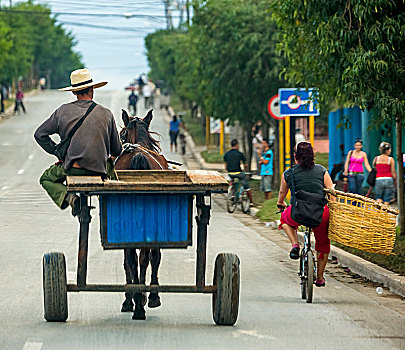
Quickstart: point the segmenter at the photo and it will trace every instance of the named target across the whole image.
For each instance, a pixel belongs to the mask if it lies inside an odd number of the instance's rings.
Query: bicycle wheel
[[[246,192],[246,190],[243,190],[241,197],[241,209],[243,213],[248,214],[250,211],[250,200]]]
[[[304,271],[306,271],[306,264],[303,251],[302,250],[300,257],[300,273],[299,273],[301,281],[300,280],[301,292],[301,297],[302,299],[306,299],[307,293],[306,294],[307,288],[307,280],[306,280]]]
[[[313,294],[314,276],[314,259],[312,251],[311,250],[307,253],[306,274],[306,302],[308,303],[312,303]]]
[[[236,197],[235,194],[236,194],[235,187],[233,186],[229,186],[228,190],[227,199],[227,210],[229,213],[233,213],[235,210],[237,203]]]

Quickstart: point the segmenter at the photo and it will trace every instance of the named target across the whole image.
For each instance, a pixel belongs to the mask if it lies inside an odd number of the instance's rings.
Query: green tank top
[[[284,172],[284,178],[288,185],[289,189],[293,188],[292,187],[291,176],[291,171],[293,171],[295,187],[295,191],[303,190],[312,193],[323,194],[324,184],[324,176],[326,169],[321,165],[315,164],[313,168],[309,169],[304,169],[299,165],[294,165],[293,168],[289,169]]]

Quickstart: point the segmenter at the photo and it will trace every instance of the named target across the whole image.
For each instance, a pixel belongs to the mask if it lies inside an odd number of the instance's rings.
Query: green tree
[[[288,66],[285,70],[285,75],[291,82],[305,86],[319,86],[322,102],[335,100],[338,104],[350,106],[357,105],[364,109],[373,107],[378,122],[395,119],[397,127],[397,157],[399,185],[398,197],[400,206],[401,234],[405,234],[405,221],[402,155],[402,131],[405,112],[405,101],[404,97],[405,85],[405,4],[403,0],[354,0],[340,1],[290,0],[272,0],[271,9],[282,31],[279,49],[283,51],[288,60]]]
[[[283,83],[279,78],[279,64],[281,59],[275,52],[276,40],[275,35],[276,27],[269,15],[263,1],[247,1],[240,0],[218,1],[195,1],[191,2],[193,7],[193,22],[186,32],[165,31],[152,34],[146,40],[149,62],[155,77],[163,77],[181,97],[195,101],[203,108],[205,113],[213,117],[234,122],[238,121],[243,128],[248,140],[250,158],[252,153],[251,142],[251,127],[258,120],[269,120],[266,110],[266,106],[269,99]]]
[[[0,80],[11,83],[21,76],[28,77],[38,80],[38,77],[51,75],[51,87],[58,87],[68,83],[68,77],[71,70],[82,67],[81,56],[72,50],[76,43],[72,35],[64,30],[60,25],[56,24],[56,19],[51,17],[51,10],[45,5],[29,2],[19,3],[13,7],[11,12],[0,12],[0,28],[4,26],[9,29],[4,31],[4,35],[0,35],[0,42],[5,39],[9,44],[6,50],[0,54],[5,56],[0,62]]]

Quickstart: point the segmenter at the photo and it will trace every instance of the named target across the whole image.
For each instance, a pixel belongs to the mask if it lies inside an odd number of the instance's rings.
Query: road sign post
[[[314,146],[314,142],[315,124],[315,117],[313,116],[309,116],[309,124],[310,142],[312,146]]]
[[[279,158],[280,176],[280,180],[284,171],[284,127],[284,120],[279,120]]]
[[[287,116],[292,117],[292,122],[294,119],[293,117],[305,116],[305,117],[309,116],[310,142],[314,147],[314,141],[315,123],[314,116],[320,115],[317,98],[318,90],[314,88],[309,89],[289,88],[279,88],[280,106],[280,117]],[[291,129],[291,149],[292,151],[295,144],[295,122]]]
[[[290,131],[290,116],[286,116],[285,119],[285,170],[289,169],[291,164],[291,154]]]

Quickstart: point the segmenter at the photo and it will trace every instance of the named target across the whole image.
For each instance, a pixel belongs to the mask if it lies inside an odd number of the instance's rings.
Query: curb
[[[357,256],[343,250],[335,246],[331,245],[331,251],[329,256],[337,259],[339,264],[346,266],[353,272],[374,282],[380,283],[387,287],[390,291],[403,297],[405,297],[405,277],[390,271]],[[199,153],[194,151],[195,144],[191,136],[186,132],[185,132],[188,150],[189,150],[201,167],[203,169],[208,167],[207,164]],[[268,222],[268,226],[272,229],[276,229],[279,225],[279,221]],[[250,214],[254,218],[259,210],[255,208],[251,208]],[[300,242],[302,243],[304,239],[303,233],[298,232]],[[173,113],[170,115],[174,114],[173,108],[169,107]]]

